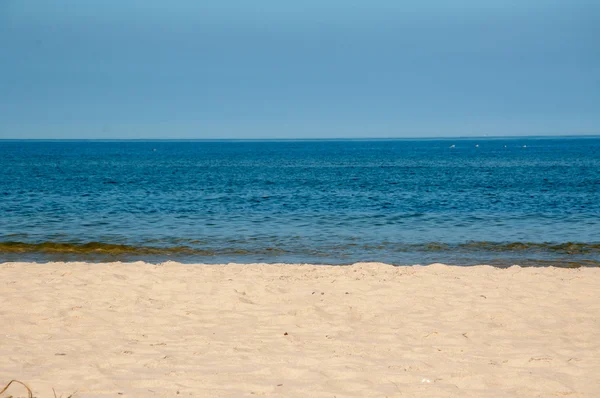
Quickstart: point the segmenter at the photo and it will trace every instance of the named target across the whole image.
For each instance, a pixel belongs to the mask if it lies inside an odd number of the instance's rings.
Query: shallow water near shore
[[[234,262],[272,262],[346,264],[362,261],[378,261],[401,265],[439,262],[458,264],[600,266],[600,138],[552,138],[356,141],[112,141],[0,141],[0,261],[110,260],[133,260],[219,263]]]

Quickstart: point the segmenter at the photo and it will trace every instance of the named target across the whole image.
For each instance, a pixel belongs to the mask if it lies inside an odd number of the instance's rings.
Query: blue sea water
[[[297,262],[344,264],[360,261],[378,261],[401,265],[437,262],[460,264],[600,266],[600,138],[559,138],[328,141],[0,141],[0,262],[20,260],[42,261],[59,260],[142,260],[158,262],[169,259],[185,262]]]

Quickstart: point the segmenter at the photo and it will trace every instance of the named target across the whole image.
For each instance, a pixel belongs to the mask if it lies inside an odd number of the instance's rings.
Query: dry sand
[[[0,388],[14,377],[27,383],[38,397],[53,397],[52,387],[65,397],[77,390],[75,397],[238,397],[249,396],[312,397],[600,397],[600,269],[452,267],[442,265],[397,267],[381,264],[360,264],[344,267],[300,265],[184,265],[170,262],[165,264],[11,263],[0,264]],[[7,393],[17,397],[25,391],[14,385]]]

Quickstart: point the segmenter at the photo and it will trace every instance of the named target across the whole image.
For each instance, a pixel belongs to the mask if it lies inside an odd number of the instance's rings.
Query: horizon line
[[[466,139],[528,139],[551,138],[600,138],[600,133],[594,133],[592,134],[556,135],[525,135],[521,136],[509,135],[487,135],[465,136],[442,136],[420,137],[415,136],[399,137],[348,137],[300,138],[296,137],[286,138],[268,137],[270,138],[235,138],[231,137],[217,138],[0,138],[0,141],[78,141],[127,142],[136,141],[140,142],[173,141],[183,141],[187,142],[191,141],[206,142],[211,141],[215,142],[222,141],[321,141],[383,141],[406,140],[437,140]]]

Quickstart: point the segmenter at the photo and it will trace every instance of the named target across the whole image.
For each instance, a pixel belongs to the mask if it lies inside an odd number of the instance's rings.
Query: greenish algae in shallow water
[[[14,242],[0,242],[0,252],[11,253],[68,253],[91,254],[98,254],[117,255],[121,254],[138,255],[147,255],[180,254],[210,255],[210,252],[181,246],[175,247],[164,248],[144,246],[135,246],[116,244],[110,244],[98,242],[91,242],[82,244],[50,242],[36,243]]]
[[[484,242],[470,242],[457,245],[460,249],[473,249],[489,251],[505,252],[526,251],[555,252],[569,254],[581,254],[596,253],[600,254],[600,243],[581,243],[569,242],[556,244],[552,243],[517,242],[506,243]]]
[[[31,243],[10,241],[8,242],[0,242],[0,253],[36,253],[59,254],[92,254],[145,256],[158,255],[179,255],[184,256],[188,255],[201,256],[230,255],[247,255],[259,253],[283,253],[284,251],[280,249],[267,247],[260,251],[254,252],[239,248],[227,248],[216,250],[209,250],[184,246],[157,247],[140,245],[138,246],[97,242],[81,243],[71,243],[53,242]]]
[[[390,249],[399,253],[395,260],[385,262],[396,264],[406,264],[405,254],[424,259],[415,263],[445,262],[463,265],[486,264],[502,267],[518,264],[523,266],[592,267],[600,267],[600,243],[543,243],[521,242],[504,243],[484,242],[470,242],[459,244],[448,244],[435,242],[420,244],[388,243],[384,245],[372,247],[342,244],[338,246],[318,249],[312,248],[310,255],[317,255],[324,259],[318,263],[345,264],[353,263],[345,257],[349,250],[359,250],[372,261],[378,261],[377,251]],[[0,242],[0,261],[116,261],[142,260],[152,262],[163,261],[167,259],[189,262],[217,261],[222,262],[305,262],[306,252],[294,250],[290,248],[258,247],[242,247],[245,242],[240,242],[240,246],[215,248],[174,245],[161,247],[157,246],[116,244],[97,242],[80,243],[50,242],[33,243],[13,241]],[[291,260],[288,256],[294,256],[295,260]]]

